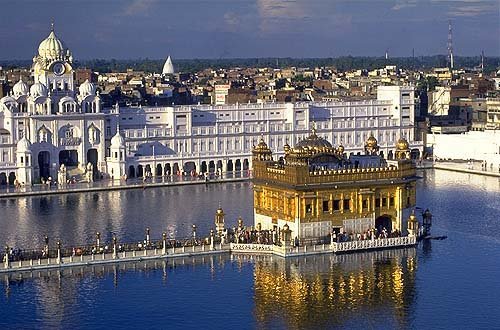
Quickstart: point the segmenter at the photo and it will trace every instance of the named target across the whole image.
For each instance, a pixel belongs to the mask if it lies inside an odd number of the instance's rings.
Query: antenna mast
[[[448,54],[448,58],[450,69],[452,69],[453,71],[454,65],[453,51],[452,34],[452,29],[451,20],[449,21],[448,38],[447,46]]]

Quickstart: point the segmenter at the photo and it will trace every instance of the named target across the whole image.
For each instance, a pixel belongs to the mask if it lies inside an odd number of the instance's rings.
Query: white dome
[[[55,34],[53,30],[52,30],[47,38],[42,41],[39,46],[38,51],[39,56],[50,60],[54,60],[63,58],[66,53],[66,49],[63,43]]]
[[[174,67],[170,56],[169,55],[163,67],[162,73],[163,75],[170,74],[174,74]]]
[[[13,86],[13,92],[15,97],[18,97],[23,95],[27,95],[29,92],[29,88],[27,84],[21,79]]]
[[[22,138],[22,139],[18,141],[17,146],[16,152],[30,152],[31,146],[31,142],[25,137]]]
[[[111,141],[111,146],[114,147],[121,147],[125,146],[125,140],[121,134],[120,133],[118,129],[117,132],[112,138]]]
[[[80,96],[84,97],[90,95],[95,95],[96,91],[96,86],[92,83],[90,83],[88,79],[86,81],[79,86],[79,90]]]
[[[45,98],[48,94],[48,91],[46,87],[46,86],[41,83],[36,83],[30,87],[30,95],[35,98],[41,96],[45,96]]]

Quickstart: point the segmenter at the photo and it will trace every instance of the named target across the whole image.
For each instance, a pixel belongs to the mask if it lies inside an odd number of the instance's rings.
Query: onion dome
[[[397,143],[396,145],[396,149],[399,150],[407,150],[409,149],[409,145],[408,141],[404,138],[400,138]]]
[[[256,151],[268,151],[269,149],[262,136],[257,146],[255,146],[253,150]]]
[[[20,153],[23,152],[31,152],[31,143],[25,136],[20,140],[18,141],[16,149],[16,152]]]
[[[89,95],[95,95],[96,91],[96,86],[87,79],[86,81],[79,86],[79,90],[80,96],[85,97]]]
[[[124,138],[120,133],[118,129],[116,133],[112,138],[111,141],[111,146],[114,147],[124,147],[125,145],[125,140]]]
[[[373,134],[372,133],[368,139],[367,138],[366,145],[368,147],[374,148],[376,147],[378,143],[377,139],[373,136]]]
[[[338,146],[338,152],[341,154],[343,154],[345,150],[344,146],[342,144]]]
[[[44,96],[45,98],[48,94],[48,91],[46,86],[41,83],[36,83],[32,85],[30,89],[30,95],[35,98],[40,96]]]
[[[55,60],[63,58],[68,53],[66,48],[63,43],[55,34],[54,30],[52,25],[51,31],[48,37],[41,42],[38,49],[38,53],[40,57],[51,60]]]
[[[272,160],[272,153],[262,137],[261,138],[257,146],[254,146],[252,152],[254,160],[255,159],[265,161]]]
[[[222,214],[223,216],[224,212],[223,210],[220,205],[219,207],[216,211],[216,214]]]
[[[18,97],[23,95],[27,95],[29,92],[29,87],[21,78],[13,87],[13,93],[15,97]]]
[[[300,141],[296,144],[294,148],[297,149],[303,148],[307,148],[315,150],[325,148],[332,148],[332,144],[323,138],[316,135],[315,130],[313,130],[312,134],[308,137],[307,138]]]
[[[284,149],[285,153],[289,153],[291,149],[290,144],[289,146],[287,142],[284,146]]]

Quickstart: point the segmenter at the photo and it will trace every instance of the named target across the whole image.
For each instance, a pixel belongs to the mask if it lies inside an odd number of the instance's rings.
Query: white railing
[[[369,240],[351,241],[331,244],[334,252],[345,252],[359,250],[364,250],[394,247],[416,245],[416,236],[403,236],[405,237],[388,238],[382,239]]]
[[[237,252],[256,253],[256,252],[263,253],[273,253],[274,249],[274,245],[254,244],[235,243],[231,243],[230,246],[230,250],[233,252]]]

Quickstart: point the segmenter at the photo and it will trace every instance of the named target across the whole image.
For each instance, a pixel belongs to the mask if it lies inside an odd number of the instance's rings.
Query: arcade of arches
[[[142,177],[145,175],[159,176],[180,175],[196,175],[208,173],[210,174],[233,173],[240,173],[243,171],[248,171],[250,168],[250,163],[248,158],[243,159],[238,159],[216,160],[196,162],[194,161],[166,163],[157,162],[154,164],[147,164],[129,165],[127,169],[127,176],[130,178]]]

